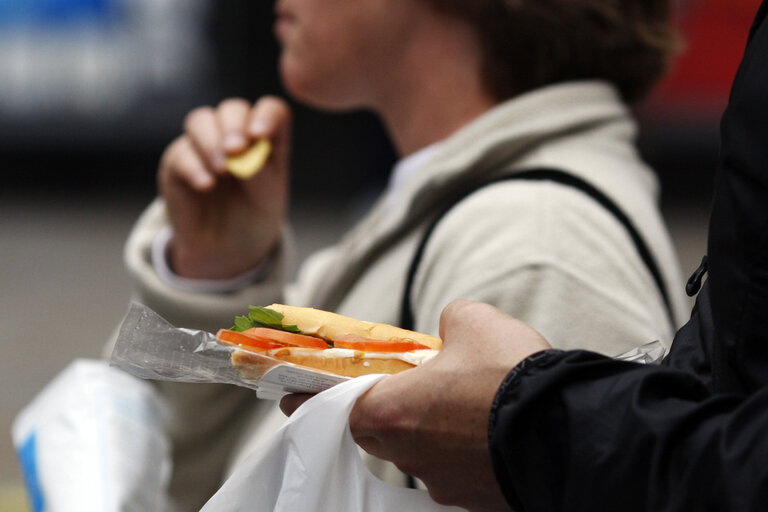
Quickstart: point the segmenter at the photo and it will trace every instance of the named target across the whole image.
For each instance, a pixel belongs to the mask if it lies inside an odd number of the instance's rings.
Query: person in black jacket
[[[393,461],[403,470],[423,480],[432,495],[439,503],[454,504],[473,510],[571,510],[736,511],[765,510],[768,506],[768,169],[768,0],[764,0],[757,14],[721,125],[721,152],[709,231],[708,257],[689,283],[690,293],[697,293],[704,271],[709,272],[689,321],[677,334],[670,353],[662,365],[643,365],[618,361],[586,351],[554,351],[536,331],[485,304],[454,302],[442,313],[441,332],[445,345],[442,353],[423,367],[383,379],[359,400],[350,416],[350,427],[357,442],[370,453]],[[302,399],[294,396],[283,399],[283,409],[290,413]]]

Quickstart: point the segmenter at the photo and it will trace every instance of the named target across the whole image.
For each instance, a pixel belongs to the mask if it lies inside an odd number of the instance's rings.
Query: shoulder
[[[667,332],[650,333],[647,326],[666,325],[664,309],[646,268],[625,228],[612,214],[590,196],[571,186],[552,182],[509,181],[495,184],[477,191],[450,210],[435,228],[425,249],[414,284],[414,302],[439,308],[441,299],[472,298],[501,306],[506,312],[530,321],[559,340],[574,338],[573,330],[562,324],[563,318],[570,318],[570,326],[580,325],[577,320],[603,317],[609,311],[612,318],[608,331],[628,335],[627,340],[649,340],[648,336],[669,337]],[[630,332],[620,331],[631,325]]]
[[[624,228],[611,211],[593,197],[576,187],[569,184],[548,180],[525,180],[511,179],[491,184],[474,192],[452,207],[439,222],[432,234],[426,251],[435,254],[456,250],[457,245],[464,246],[462,252],[470,258],[475,257],[484,258],[478,251],[483,248],[490,250],[504,250],[506,265],[536,262],[570,262],[577,259],[573,251],[580,246],[589,251],[592,258],[600,256],[597,245],[618,245],[614,250],[632,250],[633,246]]]

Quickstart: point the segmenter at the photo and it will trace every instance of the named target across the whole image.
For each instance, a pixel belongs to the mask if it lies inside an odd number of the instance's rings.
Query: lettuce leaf
[[[296,325],[284,325],[282,322],[284,315],[276,311],[263,307],[250,305],[248,316],[235,316],[234,325],[231,330],[241,332],[253,327],[262,327],[276,329],[294,333],[301,333]]]

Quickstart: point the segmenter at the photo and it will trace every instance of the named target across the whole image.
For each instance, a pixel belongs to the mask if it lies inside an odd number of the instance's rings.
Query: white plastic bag
[[[435,503],[424,490],[395,487],[380,480],[370,473],[361,458],[348,426],[349,414],[357,398],[384,376],[369,375],[342,383],[315,396],[299,408],[272,438],[249,455],[204,507],[201,512],[267,511],[280,512],[313,511],[358,512],[411,511],[442,512],[464,510]]]
[[[28,405],[17,416],[12,427],[12,433],[28,492],[32,512],[85,511],[116,512],[164,512],[169,510],[166,492],[171,470],[170,444],[165,435],[164,424],[167,418],[167,409],[150,384],[109,366],[105,360],[76,360],[61,373]]]

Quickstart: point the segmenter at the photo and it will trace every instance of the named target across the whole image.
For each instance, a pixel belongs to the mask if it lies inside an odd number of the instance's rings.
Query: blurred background
[[[0,512],[24,505],[21,481],[9,433],[12,420],[21,408],[75,357],[99,357],[100,347],[124,315],[130,290],[121,259],[122,245],[135,218],[155,195],[155,170],[162,149],[178,134],[186,111],[235,95],[253,100],[261,94],[283,94],[276,72],[277,47],[271,31],[273,2],[245,0],[0,0],[0,337],[5,355],[0,359]],[[676,4],[676,21],[685,39],[685,47],[665,80],[639,109],[641,151],[659,173],[663,189],[662,206],[673,233],[686,276],[697,266],[702,254],[718,144],[718,121],[759,0],[686,0]],[[395,155],[376,118],[364,113],[331,115],[296,105],[293,200],[300,249],[304,254],[333,241],[384,183]]]

